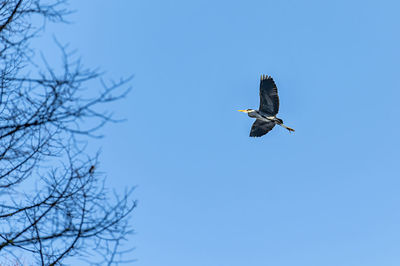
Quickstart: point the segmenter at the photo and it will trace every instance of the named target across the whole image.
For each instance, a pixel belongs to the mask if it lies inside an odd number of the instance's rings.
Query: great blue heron
[[[285,128],[290,132],[294,132],[295,130],[283,124],[283,120],[276,117],[279,110],[279,99],[276,85],[272,77],[266,75],[262,75],[260,82],[260,105],[259,110],[248,109],[246,110],[237,110],[241,112],[247,113],[249,117],[256,118],[256,121],[253,123],[250,134],[250,137],[260,137],[264,135],[270,131],[277,124]]]

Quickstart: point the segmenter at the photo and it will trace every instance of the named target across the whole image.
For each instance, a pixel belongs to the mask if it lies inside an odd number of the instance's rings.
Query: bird
[[[92,165],[89,170],[89,174],[93,174],[95,169],[95,167],[96,166]]]
[[[267,75],[261,75],[260,82],[260,103],[259,110],[250,109],[242,110],[237,110],[240,112],[247,113],[249,117],[256,119],[251,128],[250,137],[260,137],[266,134],[273,129],[275,125],[279,125],[285,128],[290,132],[294,132],[295,130],[283,124],[283,120],[276,117],[279,110],[279,98],[277,88],[275,83],[272,77]]]

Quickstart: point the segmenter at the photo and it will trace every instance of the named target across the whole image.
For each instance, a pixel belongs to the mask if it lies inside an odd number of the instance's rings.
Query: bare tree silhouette
[[[132,190],[127,190],[121,195],[115,194],[110,196],[104,185],[104,175],[97,171],[98,154],[91,155],[86,152],[86,142],[93,137],[98,137],[99,131],[105,123],[115,121],[109,112],[100,111],[108,103],[123,99],[130,89],[125,88],[129,79],[122,79],[117,82],[103,82],[100,73],[94,69],[85,68],[65,46],[59,44],[61,54],[62,68],[52,67],[44,58],[40,64],[33,60],[35,52],[30,45],[30,41],[38,35],[44,24],[36,25],[32,22],[37,17],[43,18],[43,22],[64,22],[65,16],[69,14],[65,0],[1,0],[0,5],[0,258],[14,258],[18,263],[21,256],[31,259],[41,265],[62,265],[67,258],[72,257],[80,258],[93,264],[102,264],[115,265],[124,261],[124,252],[119,245],[131,231],[128,221],[128,216],[137,204],[130,199]],[[100,83],[98,94],[89,96],[85,88],[92,85],[97,79]]]

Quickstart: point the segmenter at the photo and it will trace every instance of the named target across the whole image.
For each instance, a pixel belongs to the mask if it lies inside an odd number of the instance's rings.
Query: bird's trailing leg
[[[281,124],[280,125],[285,128],[290,132],[294,132],[295,130],[291,128],[286,126],[287,125]]]

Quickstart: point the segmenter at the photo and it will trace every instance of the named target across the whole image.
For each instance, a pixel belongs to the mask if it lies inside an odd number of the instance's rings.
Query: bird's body
[[[259,110],[250,109],[244,110],[239,110],[239,111],[247,113],[249,117],[256,118],[256,121],[253,123],[250,134],[251,137],[259,137],[264,135],[270,131],[276,124],[281,126],[293,133],[294,129],[290,128],[283,124],[283,120],[276,117],[279,110],[279,98],[276,85],[272,78],[268,76],[262,75],[260,83],[260,105]]]

